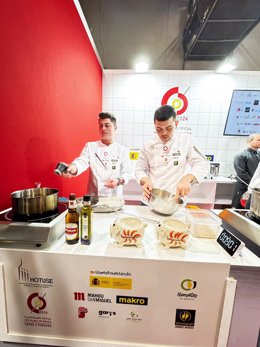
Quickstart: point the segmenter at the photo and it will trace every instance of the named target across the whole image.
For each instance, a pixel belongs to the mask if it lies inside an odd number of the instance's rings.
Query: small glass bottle
[[[91,196],[86,194],[83,198],[83,206],[80,213],[81,217],[80,219],[81,221],[80,234],[80,238],[81,244],[88,245],[91,243],[92,235],[92,212],[93,210],[91,204]]]
[[[77,211],[76,206],[77,208],[76,199],[76,195],[72,192],[69,196],[69,208],[65,218],[65,229],[66,243],[70,244],[74,244],[78,243],[79,239],[79,214]]]

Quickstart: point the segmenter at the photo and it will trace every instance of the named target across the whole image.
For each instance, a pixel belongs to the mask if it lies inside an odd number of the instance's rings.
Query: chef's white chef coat
[[[209,162],[200,154],[195,150],[192,138],[189,134],[181,133],[175,130],[174,136],[167,143],[163,143],[156,134],[152,141],[145,144],[140,151],[138,160],[136,164],[135,172],[136,180],[140,183],[141,178],[148,176],[151,180],[154,187],[165,190],[171,193],[175,193],[178,181],[185,175],[189,173],[195,176],[197,181],[201,182],[204,177],[209,173]]]
[[[107,146],[100,141],[88,142],[83,149],[79,157],[72,162],[76,165],[78,171],[77,175],[90,168],[88,187],[88,194],[102,196],[117,196],[122,197],[123,193],[122,185],[115,187],[114,189],[105,187],[105,184],[108,180],[120,178],[124,178],[124,184],[128,183],[129,179],[131,178],[132,172],[129,156],[127,149],[115,141],[111,144]]]
[[[252,193],[252,189],[250,188],[260,188],[260,163],[259,163],[257,168],[249,184],[250,184],[250,187],[248,189],[249,193]]]

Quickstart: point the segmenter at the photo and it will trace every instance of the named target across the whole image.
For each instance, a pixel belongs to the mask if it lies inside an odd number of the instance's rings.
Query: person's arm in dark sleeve
[[[241,154],[239,154],[235,156],[234,161],[234,166],[237,176],[243,180],[247,183],[249,184],[251,177],[247,170],[247,165],[246,158]]]

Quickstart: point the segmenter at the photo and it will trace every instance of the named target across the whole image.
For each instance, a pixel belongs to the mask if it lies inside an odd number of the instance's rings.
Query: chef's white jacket
[[[178,181],[185,175],[189,173],[195,176],[197,181],[201,182],[204,177],[209,173],[209,163],[203,155],[198,153],[195,148],[191,136],[188,134],[175,132],[174,135],[167,143],[163,143],[156,134],[152,141],[145,144],[140,151],[138,160],[136,165],[135,172],[136,180],[140,183],[141,178],[148,176],[151,180],[154,187],[165,190],[171,193],[175,193]]]
[[[100,141],[88,142],[83,149],[79,157],[72,162],[76,165],[78,171],[77,175],[90,168],[88,187],[88,194],[102,196],[117,196],[122,197],[123,193],[122,185],[115,187],[114,189],[105,187],[105,184],[108,180],[120,178],[124,178],[124,184],[127,184],[132,174],[132,170],[127,149],[115,141],[111,144],[107,146]]]
[[[250,184],[250,187],[248,189],[249,193],[252,193],[252,189],[250,188],[260,188],[260,163],[259,163],[257,168],[249,184]]]

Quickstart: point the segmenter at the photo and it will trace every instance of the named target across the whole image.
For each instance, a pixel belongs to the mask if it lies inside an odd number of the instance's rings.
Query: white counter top
[[[233,265],[252,266],[256,266],[260,267],[260,259],[247,249],[243,249],[242,254],[233,258],[226,253],[218,244],[215,239],[209,239],[195,238],[191,234],[186,249],[177,248],[167,249],[157,241],[155,233],[155,227],[156,221],[159,221],[166,217],[160,216],[152,212],[148,206],[124,206],[124,210],[114,213],[93,213],[93,237],[91,245],[87,246],[79,243],[75,245],[69,245],[65,243],[65,235],[58,240],[48,246],[42,246],[42,248],[37,248],[33,245],[29,246],[21,245],[6,244],[2,243],[0,247],[3,248],[27,250],[39,252],[91,255],[109,257],[152,259],[171,260],[175,261],[210,262],[224,262]],[[110,236],[110,226],[116,218],[124,216],[126,214],[138,216],[147,224],[144,235],[143,243],[143,247],[127,246],[120,248]],[[185,222],[185,209],[173,216]],[[147,221],[145,218],[155,221]]]

